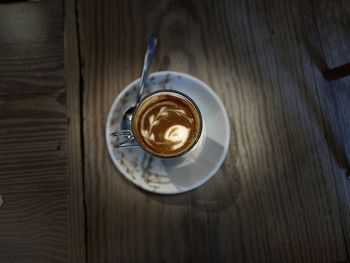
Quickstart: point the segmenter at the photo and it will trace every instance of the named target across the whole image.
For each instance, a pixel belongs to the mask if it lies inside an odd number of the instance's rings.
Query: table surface
[[[167,0],[133,1],[48,0],[36,2],[0,1],[0,193],[4,202],[0,210],[0,262],[270,262],[350,262],[350,180],[346,179],[350,172],[350,77],[330,82],[323,78],[322,71],[350,61],[349,42],[350,2],[346,0],[284,0],[185,1]],[[103,137],[107,112],[113,100],[128,83],[139,77],[148,35],[153,31],[159,36],[159,46],[151,71],[172,70],[188,73],[208,83],[221,98],[228,112],[231,123],[231,142],[227,158],[218,173],[208,182],[196,190],[175,196],[161,196],[140,191],[120,175],[109,158]]]

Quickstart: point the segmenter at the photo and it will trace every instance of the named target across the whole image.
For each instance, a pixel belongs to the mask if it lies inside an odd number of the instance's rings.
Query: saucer
[[[116,149],[112,147],[116,142],[116,138],[110,135],[113,132],[120,129],[121,120],[125,111],[135,103],[137,94],[137,87],[140,80],[136,80],[127,86],[118,96],[114,101],[109,111],[106,124],[106,142],[109,154],[114,164],[123,176],[137,186],[147,191],[160,194],[176,194],[186,192],[198,187],[208,181],[218,170],[222,164],[225,158],[229,147],[230,135],[230,126],[228,116],[224,106],[220,99],[208,85],[201,81],[187,74],[169,71],[150,74],[148,84],[145,88],[144,95],[157,90],[176,90],[185,93],[194,100],[202,114],[206,131],[204,143],[199,154],[193,159],[162,159],[151,156],[138,147],[130,148],[122,148]]]

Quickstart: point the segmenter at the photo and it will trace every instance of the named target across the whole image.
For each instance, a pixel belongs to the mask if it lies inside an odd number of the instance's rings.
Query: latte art
[[[188,140],[189,136],[190,132],[189,134],[190,129],[186,128],[185,126],[179,125],[173,125],[166,131],[164,136],[165,140],[167,140],[173,143],[172,149],[177,149],[183,146],[186,141]]]
[[[148,98],[145,102],[141,104],[136,113],[137,119],[134,126],[138,140],[150,151],[160,155],[168,156],[175,155],[189,148],[193,144],[197,137],[200,129],[199,116],[195,107],[188,101],[178,95],[178,96],[171,95],[169,93]]]
[[[191,127],[190,127],[194,120],[192,117],[188,116],[186,111],[182,109],[178,109],[177,104],[169,102],[165,103],[164,102],[159,105],[155,105],[148,110],[145,114],[144,118],[141,122],[141,133],[143,137],[147,140],[149,144],[162,145],[167,144],[173,151],[181,147],[188,141],[190,134]],[[180,124],[171,125],[172,122],[168,119],[173,119],[178,117],[176,115],[183,118],[182,125]],[[155,114],[146,114],[151,112],[156,112]],[[158,112],[154,108],[160,108]],[[149,125],[145,125],[148,121]],[[154,135],[157,134],[158,136]]]

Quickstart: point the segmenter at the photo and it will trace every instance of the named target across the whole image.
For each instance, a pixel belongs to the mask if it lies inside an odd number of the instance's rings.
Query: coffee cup
[[[155,157],[166,159],[173,159],[181,157],[192,158],[198,155],[203,145],[205,128],[201,113],[197,105],[190,97],[183,93],[175,90],[158,90],[143,97],[137,105],[131,119],[131,130],[124,130],[113,133],[119,139],[126,136],[126,140],[116,145],[115,148],[136,147],[140,147],[142,150]]]

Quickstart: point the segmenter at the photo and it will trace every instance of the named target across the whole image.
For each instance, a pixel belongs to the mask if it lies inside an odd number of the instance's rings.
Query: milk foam
[[[176,108],[169,107],[165,105],[160,108],[159,112],[155,114],[151,114],[149,117],[144,119],[141,124],[141,134],[150,144],[155,145],[169,145],[172,150],[175,150],[181,148],[188,141],[190,134],[191,129],[183,125],[177,124],[172,125],[169,127],[161,127],[165,132],[160,136],[156,137],[153,131],[155,127],[159,125],[164,126],[165,120],[169,117],[171,113],[176,114],[188,120],[188,122],[192,124],[194,121],[193,117],[188,116],[185,110]],[[145,114],[147,117],[147,112],[151,112],[155,107],[159,107],[159,105],[155,105],[150,107]],[[147,128],[145,128],[145,121],[149,124]]]
[[[170,147],[174,150],[175,150],[183,146],[188,139],[189,138],[190,130],[190,129],[182,125],[174,125],[172,126],[166,130],[164,137],[165,140],[171,141],[173,145]]]

